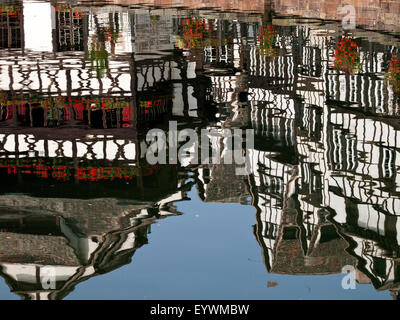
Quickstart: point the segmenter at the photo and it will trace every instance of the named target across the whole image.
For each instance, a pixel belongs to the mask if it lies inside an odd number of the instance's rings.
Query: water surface
[[[398,33],[363,29],[343,30],[339,22],[279,15],[267,6],[253,10],[225,8],[223,3],[215,8],[137,5],[82,2],[3,1],[0,7],[0,247],[1,282],[0,299],[389,299],[397,297],[400,277],[399,256],[400,168],[400,84],[389,62],[396,63],[399,46]],[[242,151],[251,161],[244,164],[196,164],[187,159],[178,163],[150,164],[146,157],[150,143],[145,137],[150,129],[159,128],[167,135],[170,121],[176,121],[178,129],[208,130],[211,148],[224,158],[227,144],[223,137],[213,134],[214,129],[254,129],[254,145]],[[342,285],[344,267],[354,271],[355,289],[345,290]],[[55,272],[55,287],[44,289],[42,281],[49,269]],[[247,175],[237,175],[237,169],[246,169]]]

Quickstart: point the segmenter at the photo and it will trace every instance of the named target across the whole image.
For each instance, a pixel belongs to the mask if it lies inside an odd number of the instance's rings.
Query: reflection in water
[[[135,250],[145,244],[151,224],[155,219],[179,214],[173,202],[187,199],[186,194],[194,185],[203,202],[241,203],[254,206],[256,210],[254,233],[261,247],[268,273],[307,275],[340,273],[345,265],[355,266],[358,283],[370,283],[378,290],[389,290],[396,298],[400,284],[398,216],[400,205],[399,174],[400,160],[399,91],[396,72],[399,41],[394,35],[358,30],[344,33],[337,24],[272,17],[269,1],[264,1],[256,14],[210,10],[193,13],[183,9],[153,9],[124,6],[96,6],[23,0],[1,4],[0,11],[0,173],[3,182],[0,187],[0,255],[1,273],[12,291],[26,299],[61,299],[79,283],[95,275],[106,273],[130,262]],[[179,128],[208,129],[211,147],[225,157],[227,144],[223,137],[213,134],[213,129],[254,128],[255,147],[245,151],[251,160],[247,168],[248,176],[235,175],[236,165],[214,164],[194,165],[189,162],[165,165],[149,165],[145,157],[149,144],[144,135],[150,127],[166,128],[167,120],[176,120]],[[56,269],[56,287],[45,291],[40,282],[49,265]]]

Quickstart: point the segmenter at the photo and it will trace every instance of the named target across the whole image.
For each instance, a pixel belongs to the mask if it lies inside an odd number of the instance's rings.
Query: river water
[[[222,8],[194,8],[176,5],[152,6],[84,2],[23,1],[3,2],[0,9],[0,299],[390,299],[398,297],[400,274],[400,83],[399,34],[362,29],[345,30],[339,22],[277,15],[268,10],[226,10]],[[170,139],[174,125],[177,133],[190,132],[204,140],[220,161],[200,161],[200,145],[181,139],[176,149],[188,151],[176,161],[152,162],[149,158],[151,128]],[[243,135],[239,150],[245,163],[228,162],[229,144],[225,132]]]

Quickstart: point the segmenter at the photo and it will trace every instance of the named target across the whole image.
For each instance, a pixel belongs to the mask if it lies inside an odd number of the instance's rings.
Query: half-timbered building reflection
[[[23,1],[20,5],[5,7],[0,16],[0,85],[0,175],[4,182],[0,187],[0,230],[5,248],[0,256],[3,274],[13,291],[27,298],[59,298],[68,293],[79,281],[127,263],[136,248],[146,242],[147,219],[176,213],[171,203],[183,199],[193,183],[185,174],[193,170],[199,197],[206,202],[232,202],[253,205],[257,211],[254,233],[261,247],[268,272],[303,275],[340,273],[345,265],[355,266],[359,283],[371,283],[377,290],[391,290],[396,297],[399,290],[398,254],[400,246],[399,139],[399,101],[395,87],[386,80],[387,64],[399,50],[398,40],[392,36],[356,30],[350,40],[360,55],[360,62],[352,72],[342,72],[335,67],[337,43],[343,38],[336,25],[276,18],[268,14],[249,15],[239,13],[199,12],[194,15],[189,11],[167,8],[151,10],[126,6],[83,7],[42,2]],[[145,161],[148,143],[142,130],[165,124],[169,120],[177,120],[180,128],[206,129],[210,147],[220,159],[220,163],[191,165],[189,157],[177,164],[150,165]],[[254,146],[241,152],[250,160],[243,165],[223,164],[230,145],[221,131],[236,129],[254,129]],[[50,264],[60,269],[56,291],[45,292],[38,289],[41,276]],[[64,256],[52,257],[52,251],[26,253],[21,244],[30,241],[44,248],[63,248]],[[35,40],[31,35],[34,12],[40,5],[43,24],[42,37]],[[96,227],[103,222],[86,221],[103,205],[105,217],[113,226]],[[14,253],[8,246],[12,241],[18,245]],[[130,205],[131,201],[141,201],[140,207]],[[109,199],[124,199],[124,204],[119,204]],[[81,219],[76,216],[78,212],[85,212]],[[238,169],[248,174],[238,176]]]

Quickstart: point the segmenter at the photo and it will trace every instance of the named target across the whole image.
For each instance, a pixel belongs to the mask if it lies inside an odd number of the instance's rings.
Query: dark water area
[[[116,3],[37,1],[1,1],[0,8],[0,294],[0,299],[396,299],[400,289],[400,81],[399,33],[361,28],[345,31],[339,22],[281,15],[269,10],[255,11],[181,7],[130,5],[123,1]],[[147,137],[149,130],[158,128],[169,138],[171,123],[176,123],[178,130],[190,129],[197,133],[207,132],[210,148],[222,158],[226,157],[227,143],[224,137],[215,133],[222,130],[251,129],[254,133],[254,145],[240,151],[250,160],[243,164],[199,163],[187,156],[177,162],[150,164],[146,155],[151,145]],[[55,277],[55,287],[43,288],[43,279],[50,269]],[[346,270],[351,270],[354,288],[345,287]],[[195,153],[197,145],[188,148]]]

